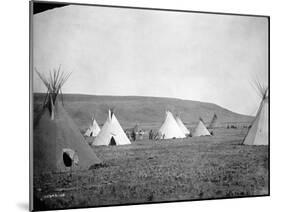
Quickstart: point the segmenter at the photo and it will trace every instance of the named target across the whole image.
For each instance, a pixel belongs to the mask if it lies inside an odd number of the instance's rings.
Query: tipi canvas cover
[[[87,130],[84,135],[90,137],[96,137],[100,131],[100,127],[99,126],[95,119],[93,117],[92,121],[93,120],[91,125]]]
[[[71,168],[73,170],[88,169],[95,164],[100,163],[100,161],[97,157],[93,151],[90,146],[87,145],[84,139],[79,130],[73,121],[64,109],[61,103],[57,103],[55,109],[55,115],[53,120],[51,120],[49,111],[46,108],[43,112],[38,122],[35,127],[34,132],[33,148],[34,150],[34,172],[41,173],[51,171],[55,172],[66,171],[69,169],[64,165],[63,157],[64,149],[71,149],[76,152],[79,162]]]
[[[108,117],[102,128],[100,132],[95,139],[92,145],[97,145],[95,146],[104,145],[122,145],[131,144],[130,140],[128,138],[123,130],[114,113],[110,110],[109,111]]]
[[[59,71],[55,71],[53,77],[47,80],[44,76],[40,76],[48,90],[43,109],[37,118],[34,124],[33,151],[33,169],[35,174],[39,174],[47,172],[60,172],[72,170],[83,170],[90,169],[93,165],[101,162],[97,157],[91,148],[91,147],[86,144],[82,135],[72,119],[67,113],[58,99],[60,90],[64,80],[60,79],[64,77]]]
[[[196,128],[195,129],[194,134],[193,132],[193,137],[202,136],[209,136],[211,135],[207,128],[206,128],[204,124],[200,119],[199,122]]]
[[[256,116],[253,122],[251,127],[248,132],[245,138],[243,143],[247,145],[268,145],[268,117],[269,113],[268,108],[268,89],[262,89],[266,91],[260,91],[263,92],[263,97]]]
[[[181,138],[185,138],[186,137],[184,133],[179,126],[173,116],[171,112],[170,111],[166,111],[166,117],[164,122],[160,128],[159,130],[160,138],[163,139]]]
[[[183,123],[179,116],[176,116],[176,121],[178,125],[181,129],[185,135],[190,135],[190,132]]]

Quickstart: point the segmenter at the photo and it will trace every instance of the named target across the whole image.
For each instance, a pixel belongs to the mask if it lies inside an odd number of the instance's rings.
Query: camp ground
[[[187,12],[137,9],[70,4],[57,7],[31,15],[32,21],[32,54],[30,69],[32,81],[31,88],[31,139],[30,143],[31,197],[34,210],[51,210],[133,204],[261,196],[269,196],[269,150],[270,88],[268,80],[268,18],[261,17]]]
[[[49,77],[37,72],[48,92],[34,95],[35,106],[34,135],[34,186],[37,204],[46,209],[55,204],[57,208],[68,207],[70,199],[55,198],[43,199],[46,194],[63,192],[77,200],[69,206],[73,207],[83,206],[83,199],[87,198],[87,205],[95,206],[108,204],[107,198],[116,203],[132,203],[149,198],[152,202],[161,199],[169,200],[173,199],[173,195],[181,195],[181,200],[201,195],[200,198],[223,197],[230,195],[263,195],[267,193],[268,172],[266,163],[268,155],[267,147],[268,143],[267,130],[268,90],[264,88],[260,89],[261,102],[256,116],[246,116],[226,111],[216,106],[203,103],[197,106],[196,114],[183,112],[175,118],[172,111],[168,110],[158,111],[158,108],[165,108],[172,100],[165,98],[149,98],[149,102],[142,97],[119,97],[119,104],[111,97],[86,96],[61,93],[61,88],[67,81],[69,75],[57,70]],[[143,120],[138,112],[141,107],[150,107],[154,112],[153,116],[147,116],[142,112]],[[180,105],[184,108],[190,108],[195,102],[189,101],[180,103],[176,100],[173,107]],[[93,102],[97,105],[95,115],[89,125],[89,120],[81,117],[91,117],[92,106]],[[132,139],[131,132],[143,132],[143,138]],[[133,99],[135,111],[131,113],[127,112]],[[200,191],[193,188],[193,184],[203,187]],[[87,108],[76,116],[78,108]],[[168,188],[173,189],[172,194],[165,193]],[[82,135],[93,141],[88,144]],[[99,127],[98,122],[101,126],[100,131],[93,135]],[[115,102],[113,111],[111,103],[111,101]],[[256,181],[258,176],[263,181]],[[58,201],[63,201],[58,207]],[[180,182],[181,188],[177,186]],[[219,180],[223,176],[223,181]]]

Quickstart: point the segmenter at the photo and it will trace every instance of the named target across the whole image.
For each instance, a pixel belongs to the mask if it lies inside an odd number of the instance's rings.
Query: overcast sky
[[[63,93],[78,93],[98,95],[133,95],[180,98],[190,100],[195,100],[215,103],[226,108],[239,113],[254,115],[258,107],[260,98],[251,84],[252,79],[257,76],[263,83],[267,83],[268,61],[268,37],[267,33],[268,25],[266,18],[190,13],[98,7],[72,5],[47,11],[34,15],[34,66],[41,72],[46,73],[51,69],[56,68],[61,65],[63,71],[73,73],[63,88]],[[36,75],[34,75],[34,92],[46,92],[45,88]]]

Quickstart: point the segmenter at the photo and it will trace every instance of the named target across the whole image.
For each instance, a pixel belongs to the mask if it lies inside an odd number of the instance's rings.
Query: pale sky
[[[71,5],[47,11],[34,15],[34,65],[40,72],[47,73],[52,69],[61,66],[63,71],[73,73],[63,88],[63,93],[76,93],[98,95],[124,95],[166,97],[194,100],[214,103],[238,113],[254,115],[260,102],[260,98],[250,83],[254,77],[258,76],[262,83],[267,83],[268,61],[268,23],[266,18],[207,14],[114,8]],[[36,75],[34,75],[34,92],[45,92],[46,89]]]

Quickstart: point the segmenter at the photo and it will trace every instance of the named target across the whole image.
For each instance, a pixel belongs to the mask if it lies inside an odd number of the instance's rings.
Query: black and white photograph
[[[269,16],[244,14],[208,12],[120,6],[30,1],[30,123],[30,196],[31,210],[51,210],[143,204],[252,197],[270,196],[269,164],[270,147],[269,108],[270,101],[269,66]]]

